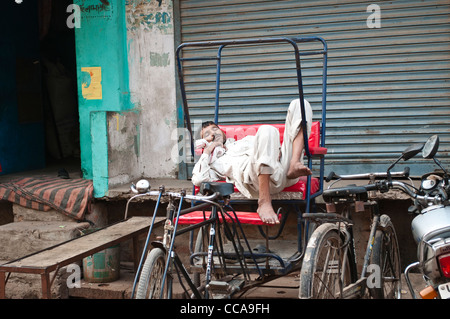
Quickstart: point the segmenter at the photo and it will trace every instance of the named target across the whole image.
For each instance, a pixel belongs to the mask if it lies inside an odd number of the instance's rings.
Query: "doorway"
[[[75,29],[67,27],[67,7],[74,2],[67,0],[9,1],[2,1],[0,6],[3,17],[1,51],[0,55],[2,67],[0,81],[4,89],[0,97],[0,164],[2,168],[0,175],[25,174],[44,170],[51,175],[67,174],[71,177],[80,178],[80,148],[75,43]]]
[[[66,12],[68,6],[74,2],[71,0],[39,0],[40,44],[43,96],[43,104],[46,144],[46,167],[53,167],[58,168],[57,174],[65,174],[77,169],[79,178],[80,164],[80,149],[78,104],[75,43],[75,34],[74,29],[67,26],[67,19],[70,14]]]

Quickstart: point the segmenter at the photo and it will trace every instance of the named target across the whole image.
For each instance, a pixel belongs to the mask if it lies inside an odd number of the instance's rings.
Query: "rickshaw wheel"
[[[165,253],[162,248],[153,248],[148,254],[144,264],[142,270],[139,280],[136,295],[136,299],[160,299],[161,293],[164,288],[162,286],[163,276],[166,262]],[[162,297],[167,299],[167,294],[165,290]],[[167,287],[167,280],[166,285]]]

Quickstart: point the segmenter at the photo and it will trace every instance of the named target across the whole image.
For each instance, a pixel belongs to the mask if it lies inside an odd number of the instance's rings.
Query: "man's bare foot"
[[[264,223],[271,224],[279,224],[279,220],[270,202],[266,203],[262,203],[258,203],[258,207],[257,211],[259,215],[259,216]]]
[[[312,174],[311,170],[306,166],[299,162],[295,162],[291,163],[288,171],[286,176],[290,179],[294,179],[301,176],[307,176]]]

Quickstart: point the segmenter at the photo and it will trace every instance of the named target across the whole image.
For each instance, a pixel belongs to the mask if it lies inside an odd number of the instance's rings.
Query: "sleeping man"
[[[226,139],[225,133],[212,121],[204,122],[200,133],[201,139],[195,143],[199,148],[203,148],[203,153],[193,169],[192,176],[193,185],[199,186],[203,182],[209,182],[223,180],[234,184],[241,193],[248,198],[258,199],[258,207],[257,211],[262,221],[269,224],[280,223],[272,206],[271,194],[279,193],[285,188],[295,184],[301,176],[311,175],[310,169],[303,164],[304,147],[303,132],[300,124],[302,120],[299,98],[291,102],[286,116],[284,136],[282,145],[280,145],[280,138],[278,129],[269,125],[264,125],[259,128],[255,136],[247,136],[237,141],[233,139]],[[308,137],[311,131],[312,110],[308,101],[304,100]]]

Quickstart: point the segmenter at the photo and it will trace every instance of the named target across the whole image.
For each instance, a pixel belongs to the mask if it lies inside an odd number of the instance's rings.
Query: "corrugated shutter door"
[[[285,36],[320,36],[328,42],[327,132],[326,143],[329,153],[326,158],[326,173],[333,170],[342,174],[384,170],[410,144],[424,141],[433,134],[439,134],[441,143],[439,159],[449,167],[450,133],[449,81],[450,69],[450,1],[378,1],[381,15],[381,28],[369,28],[367,24],[369,1],[286,1],[216,0],[211,1],[179,0],[182,42]],[[220,111],[219,123],[282,122],[289,102],[296,96],[295,73],[292,69],[293,58],[285,47],[259,46],[250,48],[240,48],[224,53],[221,82]],[[194,66],[194,62],[185,62],[186,86],[192,123],[213,118],[216,64],[203,62]],[[302,64],[305,97],[316,110],[321,108],[320,64],[316,58],[305,58]],[[426,162],[418,158],[408,162],[414,176],[436,167],[430,161]],[[184,55],[211,54],[210,50],[191,50]]]

